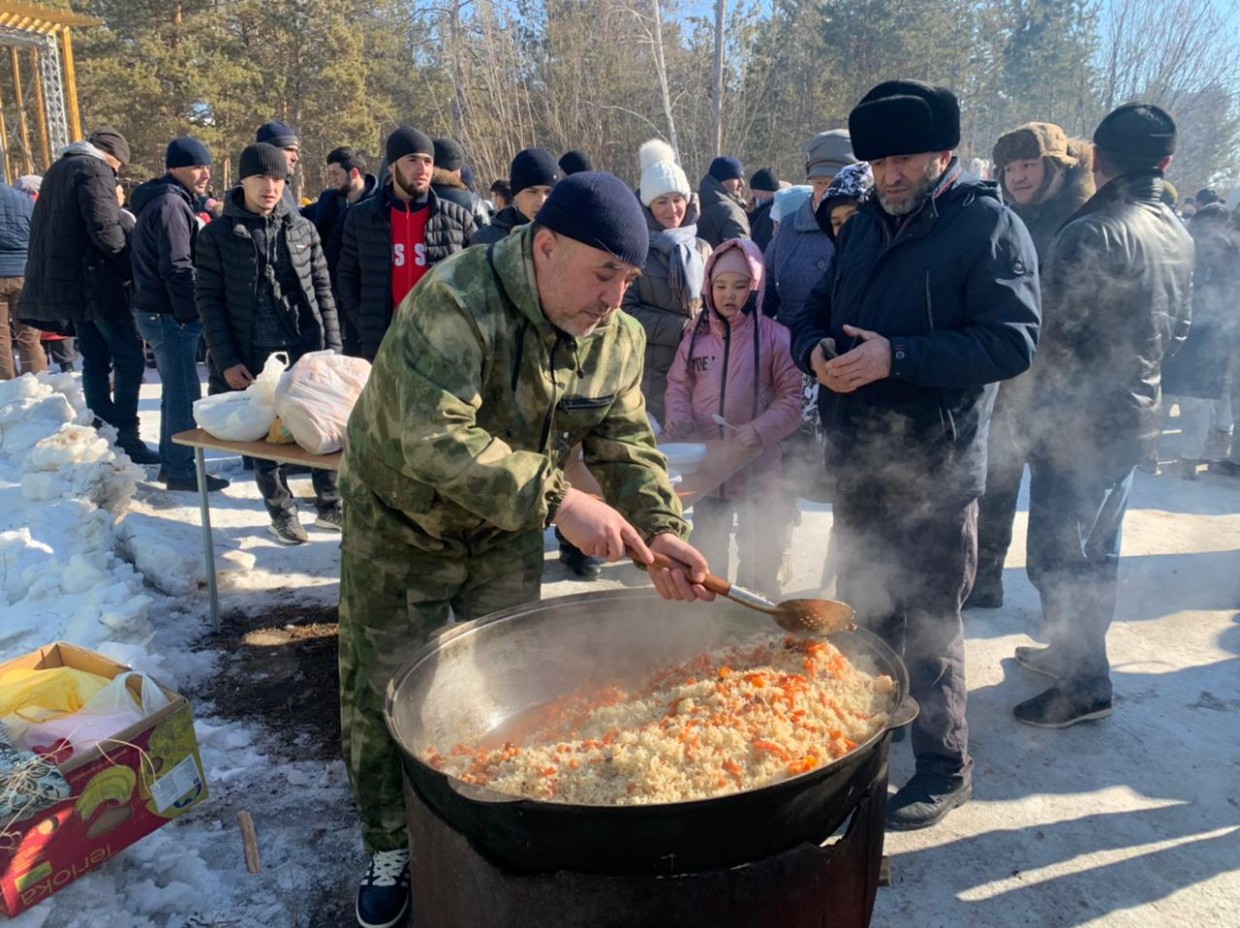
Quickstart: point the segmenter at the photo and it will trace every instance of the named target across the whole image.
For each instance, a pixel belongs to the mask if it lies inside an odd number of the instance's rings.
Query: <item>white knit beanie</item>
[[[667,143],[659,139],[653,139],[644,143],[639,150],[639,158],[642,171],[639,188],[641,201],[647,208],[658,197],[671,193],[678,193],[687,198],[691,192],[688,180],[682,168],[677,164],[674,151]]]

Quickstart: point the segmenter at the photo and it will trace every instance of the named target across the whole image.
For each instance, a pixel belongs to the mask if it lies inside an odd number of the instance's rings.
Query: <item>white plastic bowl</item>
[[[699,443],[668,443],[659,445],[659,449],[667,457],[669,466],[676,469],[683,475],[688,475],[696,473],[707,456],[707,450],[706,445]]]

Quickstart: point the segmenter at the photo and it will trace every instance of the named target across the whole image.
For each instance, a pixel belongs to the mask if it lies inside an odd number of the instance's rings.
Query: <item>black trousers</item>
[[[912,728],[912,743],[918,772],[969,778],[973,764],[968,752],[967,693],[961,605],[973,586],[977,563],[977,500],[955,502],[910,499],[907,484],[896,487],[880,481],[862,479],[839,487],[834,504],[834,539],[839,551],[838,597],[856,608],[859,623],[879,636],[903,657],[909,673],[911,694],[920,704],[920,713]]]
[[[978,558],[977,575],[979,583],[1000,583],[1005,560],[1013,538],[1013,528],[1027,455],[1019,445],[1010,418],[996,411],[991,420],[988,447],[988,467],[984,494],[979,500],[977,525],[978,529]]]

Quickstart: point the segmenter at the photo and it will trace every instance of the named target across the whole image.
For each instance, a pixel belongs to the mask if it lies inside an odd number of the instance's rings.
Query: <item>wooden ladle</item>
[[[725,579],[707,573],[701,585],[711,592],[747,607],[770,615],[780,627],[792,633],[828,635],[854,627],[856,617],[854,609],[846,603],[822,599],[791,599],[776,603],[757,593],[731,583]],[[684,570],[684,565],[674,561],[661,553],[652,551],[655,567]]]

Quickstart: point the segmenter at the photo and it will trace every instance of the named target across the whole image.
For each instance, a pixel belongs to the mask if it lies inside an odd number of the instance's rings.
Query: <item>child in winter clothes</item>
[[[778,595],[781,569],[789,548],[796,501],[783,492],[780,441],[796,429],[800,421],[801,374],[791,360],[789,330],[761,312],[764,290],[762,253],[750,240],[732,239],[721,244],[707,262],[703,312],[682,340],[668,374],[665,432],[672,438],[734,440],[765,450],[754,462],[714,493],[694,502],[693,541],[718,574],[727,576],[730,537],[735,516],[740,556],[737,583]],[[720,414],[734,429],[716,424],[711,417]]]

